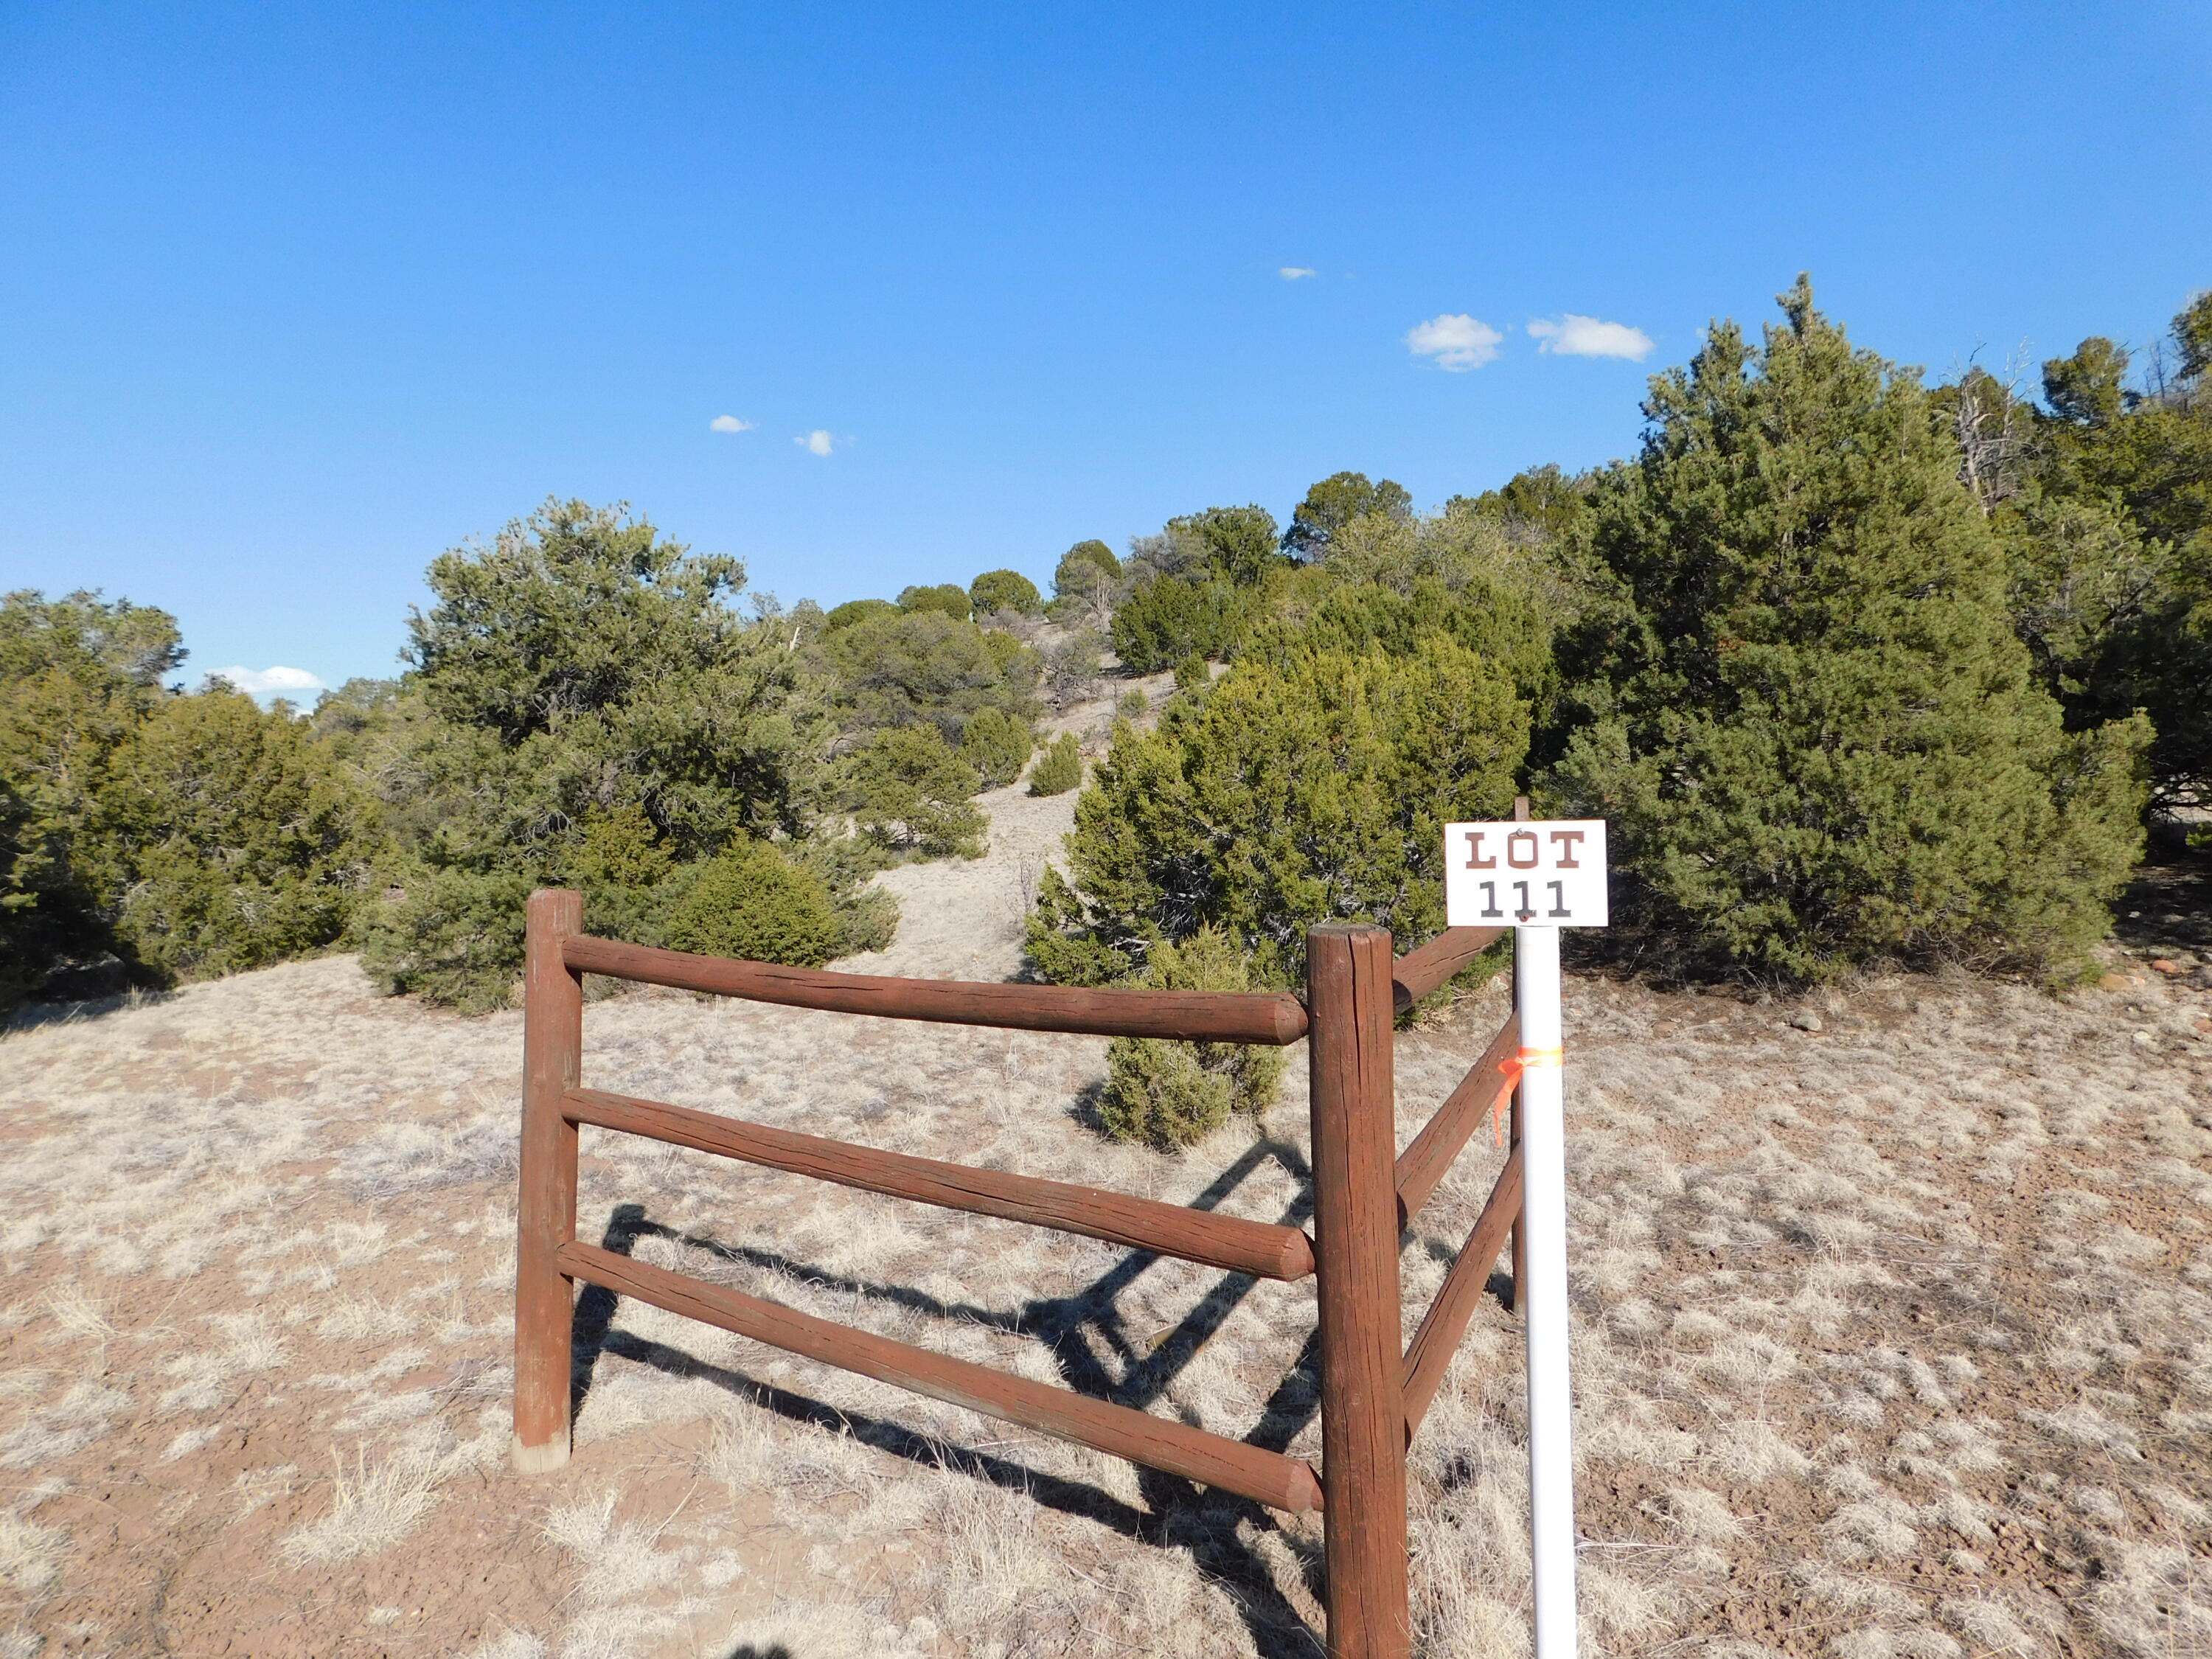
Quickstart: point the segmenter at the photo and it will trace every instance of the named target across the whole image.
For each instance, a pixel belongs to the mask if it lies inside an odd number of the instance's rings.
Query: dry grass
[[[596,1293],[586,1298],[577,1457],[561,1475],[524,1484],[504,1473],[518,1017],[465,1021],[372,997],[345,959],[253,974],[8,1036],[0,1119],[0,1641],[135,1653],[160,1584],[166,1651],[581,1659],[621,1655],[1315,1654],[1319,1528]],[[1817,1035],[1789,1028],[1779,1010],[1584,978],[1571,986],[1573,1259],[1584,1615],[1592,1650],[1615,1655],[2212,1655],[2212,1086],[2203,994],[2147,975],[2063,1000],[1964,981],[1897,979],[1835,994]],[[580,1206],[586,1237],[834,1318],[1314,1455],[1310,1286],[1262,1285],[985,1219],[929,1212],[587,1131]],[[647,992],[591,1005],[586,1073],[604,1086],[886,1146],[1302,1220],[1305,1149],[1298,1068],[1278,1111],[1176,1159],[1099,1144],[1076,1115],[1104,1045],[1063,1038],[855,1022]],[[1495,1305],[1480,1316],[1412,1453],[1415,1607],[1425,1653],[1467,1659],[1525,1651],[1526,1484],[1517,1324]],[[908,925],[877,969],[988,977],[1013,969],[1022,901],[1070,805],[1002,793],[989,859],[896,871]],[[1402,1140],[1470,1061],[1501,1015],[1496,990],[1399,1039]],[[1407,1237],[1407,1334],[1486,1193],[1498,1156],[1480,1136]]]

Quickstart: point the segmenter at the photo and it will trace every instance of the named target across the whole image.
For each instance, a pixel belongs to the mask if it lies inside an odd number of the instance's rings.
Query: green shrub
[[[829,889],[819,875],[789,861],[774,844],[754,841],[690,867],[681,878],[684,890],[669,908],[665,934],[671,946],[684,951],[796,966],[817,967],[838,954],[843,939]]]
[[[1412,517],[1412,497],[1403,487],[1387,478],[1376,484],[1358,471],[1340,471],[1313,484],[1294,512],[1291,523],[1282,537],[1283,550],[1300,558],[1316,562],[1327,556],[1332,540],[1352,522],[1372,514],[1402,520]]]
[[[1224,580],[1162,576],[1138,588],[1114,615],[1110,630],[1115,649],[1125,665],[1137,673],[1156,672],[1191,654],[1218,659],[1227,655],[1242,631],[1249,608],[1242,592]]]
[[[381,872],[382,890],[357,913],[355,927],[364,973],[387,995],[415,994],[465,1013],[479,1013],[508,1006],[523,960],[526,897],[541,882],[527,869],[441,867],[405,856]]]
[[[1443,927],[1442,834],[1445,822],[1506,816],[1528,741],[1528,713],[1504,671],[1443,635],[1427,635],[1401,657],[1325,652],[1237,665],[1204,698],[1173,700],[1154,733],[1122,724],[1080,800],[1068,842],[1069,878],[1048,868],[1029,930],[1030,957],[1046,979],[1071,983],[1110,983],[1143,968],[1155,950],[1213,924],[1250,954],[1261,983],[1290,985],[1303,976],[1304,930],[1320,921],[1370,920],[1391,927],[1403,950]]]
[[[1875,959],[1940,960],[2068,974],[2108,925],[2107,909],[2140,849],[2142,717],[2069,734],[2057,702],[2039,688],[2006,610],[2006,561],[1993,530],[1959,477],[1959,450],[1913,374],[1856,349],[1817,312],[1802,280],[1757,352],[1732,325],[1716,327],[1689,368],[1654,377],[1643,454],[1600,482],[1583,532],[1614,588],[1572,643],[1600,671],[1581,692],[1595,717],[1575,734],[1551,786],[1569,808],[1611,821],[1619,927],[1740,972],[1804,982]]]
[[[729,602],[743,586],[743,567],[726,558],[694,556],[623,511],[556,501],[506,528],[489,547],[457,549],[434,560],[428,576],[435,603],[410,620],[411,671],[392,697],[364,702],[346,746],[353,770],[374,787],[397,846],[378,884],[398,896],[371,906],[361,922],[363,966],[383,985],[473,1010],[503,1006],[521,966],[522,901],[534,886],[572,882],[584,888],[596,923],[650,943],[664,916],[665,882],[738,840],[804,841],[829,800],[830,688],[782,617],[748,620]],[[866,628],[859,623],[827,635],[834,642]]]
[[[112,755],[93,819],[102,886],[113,897],[115,933],[141,963],[165,977],[204,977],[260,966],[329,946],[343,933],[363,886],[370,856],[364,803],[350,791],[301,720],[259,708],[249,696],[224,688],[155,702]]]
[[[1167,537],[1199,560],[1216,578],[1240,587],[1255,586],[1270,571],[1285,562],[1279,550],[1276,522],[1266,509],[1255,506],[1218,507],[1170,520],[1164,530]]]
[[[980,619],[1004,611],[1026,616],[1041,615],[1044,606],[1039,590],[1029,578],[1014,570],[1003,568],[980,574],[968,588],[968,599],[973,615]]]
[[[888,600],[871,598],[844,602],[830,610],[824,617],[823,626],[825,632],[838,630],[864,622],[872,621],[900,614],[900,607]]]
[[[1030,775],[1029,793],[1033,796],[1049,796],[1065,793],[1077,787],[1082,781],[1083,765],[1079,742],[1073,733],[1063,732],[1048,744]]]
[[[888,850],[925,856],[981,857],[987,820],[970,799],[978,787],[975,771],[957,752],[949,748],[933,725],[879,731],[852,759],[850,774],[856,821],[863,836]]]
[[[1205,690],[1212,684],[1212,674],[1206,658],[1193,653],[1178,660],[1173,672],[1176,691],[1187,694]]]
[[[1151,711],[1150,697],[1141,686],[1134,686],[1123,692],[1115,702],[1115,715],[1117,719],[1135,721],[1140,720]]]
[[[1053,577],[1054,597],[1049,608],[1054,616],[1065,623],[1104,629],[1118,600],[1124,575],[1122,563],[1103,541],[1093,539],[1075,544],[1059,561]]]
[[[1288,1057],[1281,1048],[1264,1046],[1119,1037],[1109,1044],[1109,1078],[1097,1103],[1101,1125],[1112,1138],[1169,1148],[1192,1146],[1225,1121],[1231,1110],[1262,1114],[1275,1100]],[[1143,983],[1153,989],[1243,991],[1251,988],[1249,968],[1243,954],[1220,928],[1206,926],[1179,946],[1164,944],[1153,951]]]
[[[932,612],[943,615],[952,620],[964,623],[971,618],[971,605],[967,591],[954,582],[933,586],[909,586],[902,591],[897,599],[897,608],[903,612]]]
[[[975,771],[981,788],[989,789],[1003,787],[1018,778],[1035,746],[1035,735],[1028,721],[998,708],[986,707],[969,717],[962,738],[959,754]]]
[[[820,654],[835,681],[837,705],[846,730],[855,732],[928,721],[954,741],[977,711],[989,707],[1026,720],[1037,713],[1034,695],[1041,666],[1038,657],[1012,635],[927,609],[866,620],[824,636]]]

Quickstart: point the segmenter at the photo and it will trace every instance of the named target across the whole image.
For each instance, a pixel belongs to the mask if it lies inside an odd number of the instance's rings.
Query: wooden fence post
[[[545,889],[532,893],[527,908],[525,1019],[525,1071],[518,1211],[513,1465],[522,1474],[538,1474],[561,1468],[569,1458],[573,1285],[557,1265],[557,1251],[575,1239],[579,1131],[562,1115],[562,1096],[580,1085],[582,1039],[582,977],[563,962],[562,939],[581,931],[581,895],[574,890]]]
[[[1394,1010],[1390,934],[1377,926],[1333,924],[1312,929],[1307,938],[1315,1222],[1322,1424],[1328,1651],[1333,1659],[1406,1659],[1411,1651],[1392,1055]]]

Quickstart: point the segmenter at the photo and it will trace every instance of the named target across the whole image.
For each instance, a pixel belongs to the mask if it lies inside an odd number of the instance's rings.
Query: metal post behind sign
[[[1601,820],[1449,824],[1446,832],[1446,883],[1449,925],[1515,927],[1515,986],[1522,1043],[1518,1058],[1523,1190],[1522,1220],[1527,1283],[1516,1285],[1516,1303],[1525,1321],[1529,1439],[1534,1651],[1537,1659],[1576,1659],[1577,1635],[1569,1311],[1566,1266],[1565,1165],[1559,931],[1565,926],[1605,926],[1607,921],[1605,824]]]

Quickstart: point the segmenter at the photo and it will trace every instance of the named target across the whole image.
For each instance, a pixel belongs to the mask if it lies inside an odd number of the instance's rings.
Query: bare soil
[[[21,1019],[0,1048],[0,1655],[466,1656],[466,1659],[1318,1653],[1317,1528],[592,1292],[582,1299],[576,1456],[558,1474],[525,1481],[505,1468],[520,1016],[467,1020],[374,995],[350,958],[330,957],[147,998]],[[1577,976],[1568,1003],[1582,1589],[1591,1652],[1659,1656],[2212,1655],[2212,1001],[2191,910],[2133,917],[2105,985],[2065,996],[1961,979],[1884,978],[1787,1008]],[[1311,1286],[1266,1285],[978,1218],[953,1216],[586,1130],[581,1231],[647,1259],[940,1349],[1315,1455]],[[1104,1144],[1083,1121],[1103,1042],[840,1018],[643,991],[588,1006],[586,1079],[606,1087],[897,1149],[1090,1182],[1273,1220],[1306,1217],[1303,1068],[1274,1109],[1177,1158]],[[1525,1449],[1517,1323],[1494,1302],[1479,1317],[1413,1449],[1413,1571],[1422,1651],[1441,1656],[1526,1652]],[[987,859],[892,872],[908,919],[872,970],[994,978],[1018,972],[1018,921],[1073,805],[1001,792]],[[1492,985],[1399,1038],[1401,1143],[1477,1055],[1504,1012]],[[1404,1310],[1409,1336],[1489,1188],[1500,1153],[1481,1135],[1407,1235]]]

